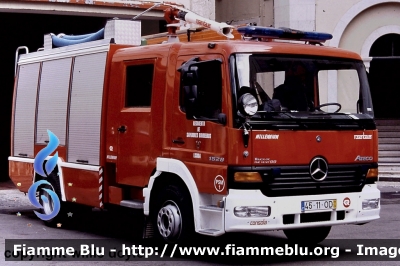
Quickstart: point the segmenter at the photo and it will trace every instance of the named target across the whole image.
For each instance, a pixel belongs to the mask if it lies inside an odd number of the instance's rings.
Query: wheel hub
[[[172,239],[177,237],[180,234],[182,221],[180,211],[176,204],[172,202],[173,203],[167,203],[167,205],[161,208],[157,216],[157,226],[160,233],[164,238]]]

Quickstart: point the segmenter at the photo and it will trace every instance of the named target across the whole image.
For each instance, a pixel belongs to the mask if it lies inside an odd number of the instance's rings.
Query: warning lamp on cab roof
[[[245,27],[241,27],[237,29],[239,33],[245,37],[259,38],[282,39],[286,39],[302,41],[317,42],[324,42],[333,38],[331,34],[321,32],[301,31],[293,29],[287,28],[274,28],[270,27],[250,26]]]

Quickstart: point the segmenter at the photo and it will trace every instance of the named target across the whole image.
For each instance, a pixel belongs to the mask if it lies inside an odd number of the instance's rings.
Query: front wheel
[[[194,232],[193,216],[192,203],[190,196],[187,190],[175,185],[168,185],[161,191],[156,200],[155,207],[153,211],[153,224],[157,236],[168,243],[181,243],[190,238],[190,237]]]
[[[307,228],[293,229],[289,229],[283,230],[285,235],[289,240],[299,244],[317,244],[321,242],[329,235],[331,229],[331,225],[326,227],[317,227]]]

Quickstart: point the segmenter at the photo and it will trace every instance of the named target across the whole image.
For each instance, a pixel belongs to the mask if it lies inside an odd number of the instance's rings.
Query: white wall
[[[186,8],[199,15],[209,19],[215,20],[215,0],[175,0],[174,2],[183,4]]]
[[[382,35],[390,33],[400,33],[400,0],[338,0],[334,1],[328,0],[316,0],[316,30],[328,32],[333,34],[333,39],[327,42],[327,45],[333,46],[350,50],[362,54],[367,70],[369,67],[370,58],[368,58],[369,50],[374,41]],[[333,102],[344,97],[343,92],[338,90],[338,82],[337,77],[329,74],[327,82],[329,87],[328,100]]]
[[[295,29],[307,31],[311,31],[315,30],[316,8],[316,0],[274,0],[274,27],[287,27]]]
[[[221,22],[228,22],[234,25],[242,25],[251,23],[255,23],[259,26],[268,26],[273,25],[274,17],[274,0],[216,0],[216,21]]]
[[[335,28],[339,23],[343,23],[343,16],[347,13],[349,9],[362,0],[334,0],[336,1],[328,0],[316,0],[316,31],[324,32],[333,33]]]
[[[374,31],[378,29],[387,25],[396,25],[400,26],[400,3],[390,3],[386,4],[382,4],[369,8],[356,16],[346,28],[339,43],[339,47],[351,50],[356,52],[360,54],[364,43],[370,34]]]

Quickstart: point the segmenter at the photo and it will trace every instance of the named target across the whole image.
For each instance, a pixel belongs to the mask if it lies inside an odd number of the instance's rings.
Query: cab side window
[[[151,107],[151,100],[153,80],[154,66],[153,64],[143,64],[141,65],[131,65],[126,67],[126,84],[125,103],[125,107]]]
[[[182,112],[190,113],[189,117],[195,119],[217,119],[222,110],[222,80],[221,61],[217,60],[212,60],[210,61],[206,61],[193,63],[188,69],[187,74],[182,70],[181,85],[181,93],[180,102]]]

